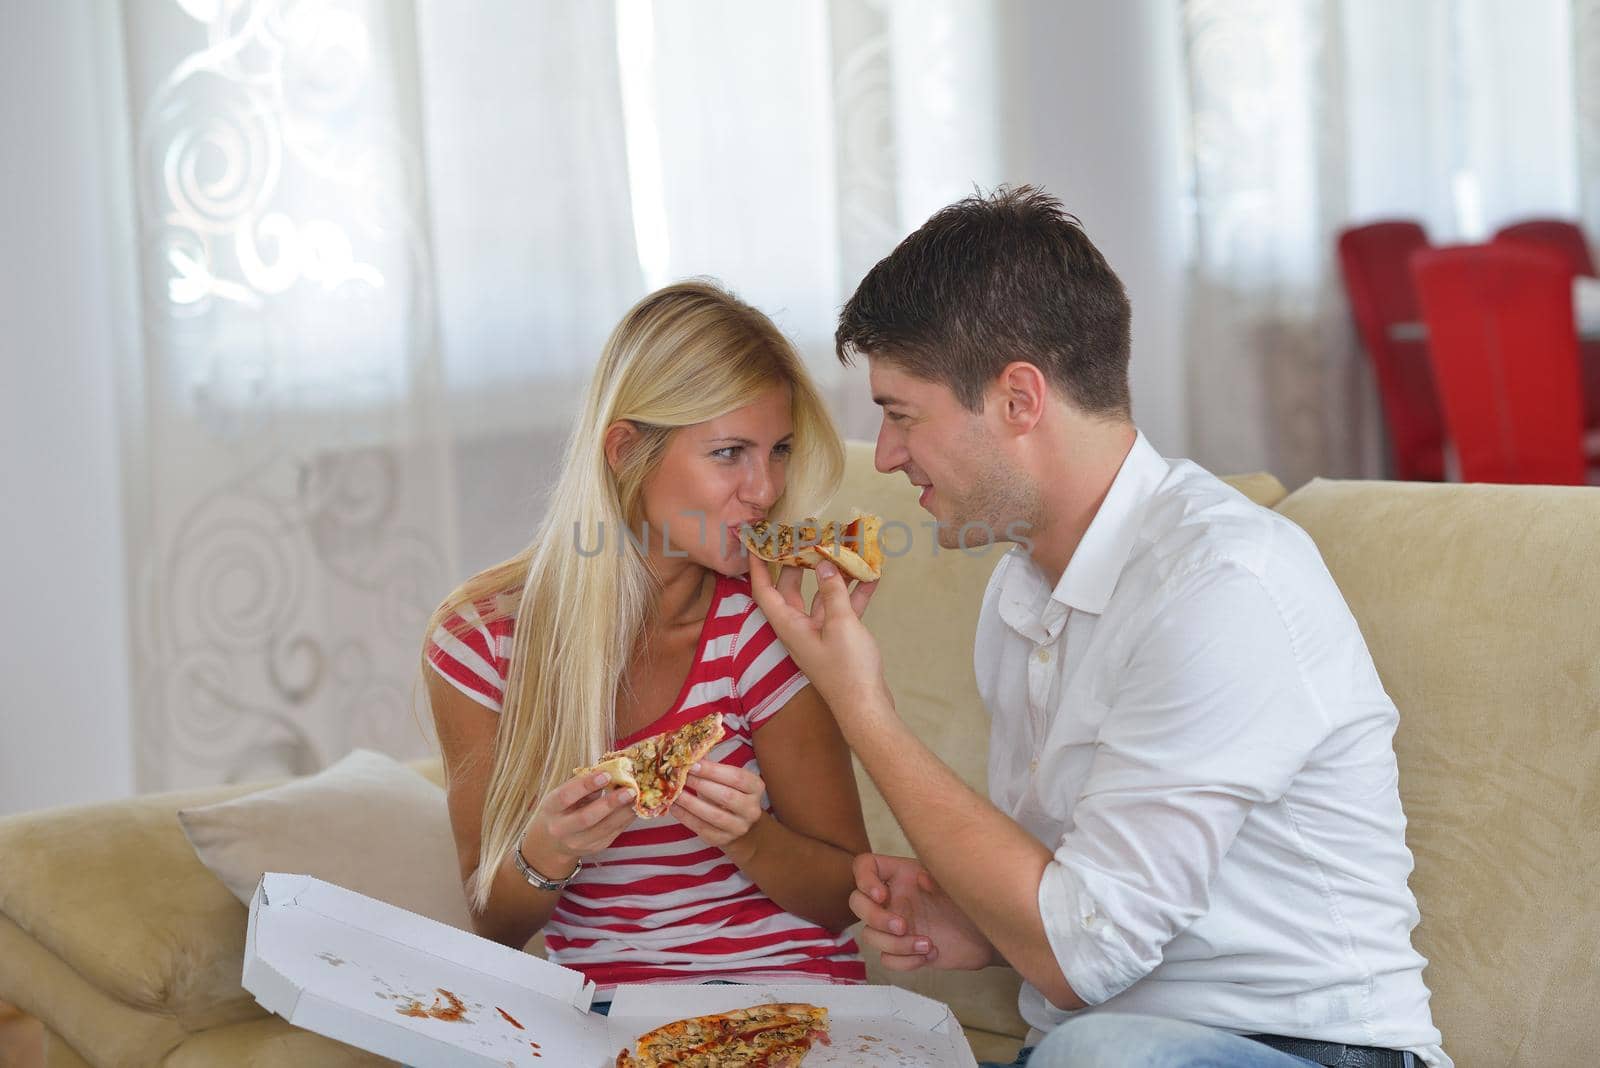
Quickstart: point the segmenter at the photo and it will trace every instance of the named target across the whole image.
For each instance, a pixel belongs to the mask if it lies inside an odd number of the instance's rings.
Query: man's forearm
[[[1048,940],[1038,905],[1038,888],[1053,853],[966,784],[910,731],[898,714],[891,698],[884,692],[863,698],[838,717],[842,732],[889,805],[923,864],[1004,958],[1061,1009],[1084,1006],[1062,974]]]

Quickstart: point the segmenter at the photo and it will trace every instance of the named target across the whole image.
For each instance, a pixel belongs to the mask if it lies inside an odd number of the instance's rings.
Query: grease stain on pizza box
[[[308,876],[267,872],[251,901],[242,983],[263,1007],[293,1024],[417,1068],[462,1065],[581,1068],[613,1068],[617,1053],[644,1032],[676,1019],[773,1002],[805,1001],[829,1008],[831,1044],[814,1046],[804,1068],[867,1064],[897,1068],[976,1068],[958,1021],[944,1004],[894,987],[795,985],[646,985],[618,987],[609,1018],[589,1011],[596,989],[580,973]]]

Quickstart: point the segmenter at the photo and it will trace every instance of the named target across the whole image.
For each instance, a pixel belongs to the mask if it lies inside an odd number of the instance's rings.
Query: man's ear
[[[1002,369],[996,380],[994,400],[999,406],[998,415],[1003,425],[1019,433],[1026,433],[1035,426],[1043,415],[1050,398],[1050,388],[1042,370],[1035,364],[1025,361],[1014,361]]]
[[[604,436],[603,447],[608,466],[614,475],[625,460],[629,451],[636,444],[640,434],[638,427],[630,421],[620,420],[608,426]]]

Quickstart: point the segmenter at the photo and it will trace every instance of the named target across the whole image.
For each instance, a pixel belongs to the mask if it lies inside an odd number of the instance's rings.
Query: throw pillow
[[[200,861],[240,900],[248,904],[264,871],[307,874],[463,930],[471,930],[443,790],[393,759],[375,752],[358,749],[320,773],[237,799],[178,811],[179,820]]]

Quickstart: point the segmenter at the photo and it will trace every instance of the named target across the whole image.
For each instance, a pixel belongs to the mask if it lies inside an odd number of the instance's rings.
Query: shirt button
[[[1048,663],[1051,658],[1050,651],[1046,648],[1041,648],[1037,651],[1036,656],[1037,660],[1042,663]]]
[[[1037,772],[1039,765],[1039,760],[1036,758],[1030,760],[1029,767],[1030,772]]]

